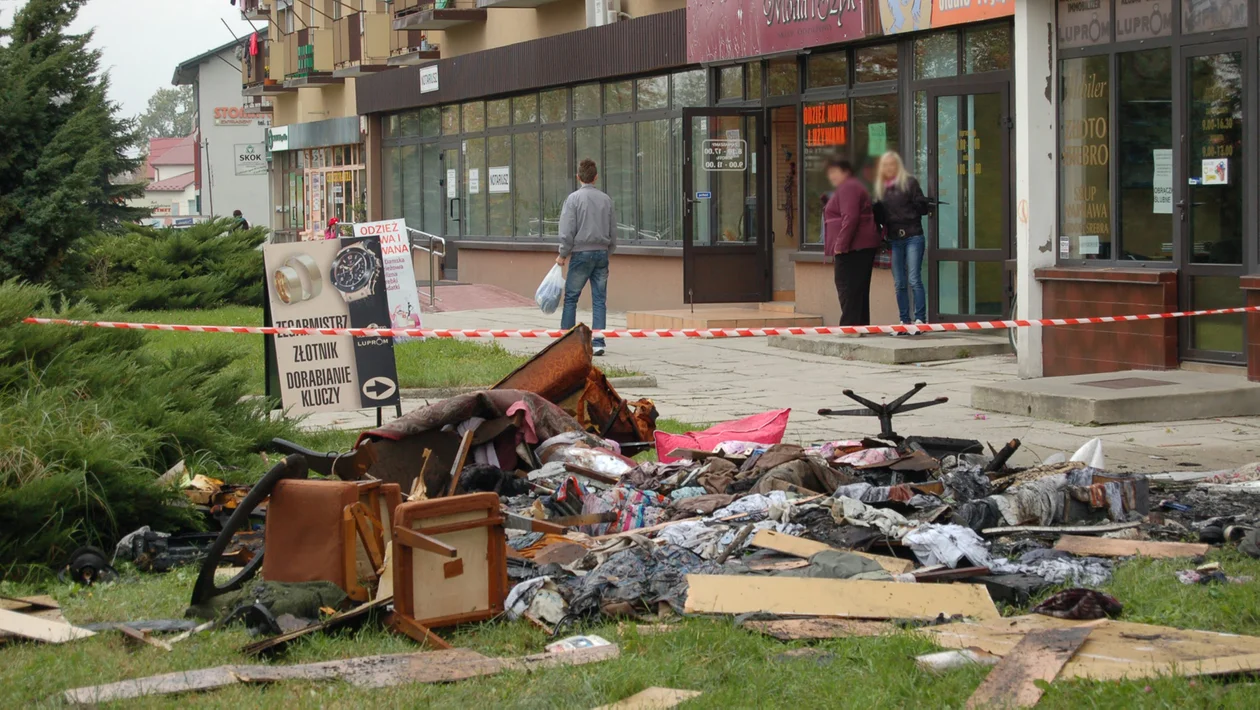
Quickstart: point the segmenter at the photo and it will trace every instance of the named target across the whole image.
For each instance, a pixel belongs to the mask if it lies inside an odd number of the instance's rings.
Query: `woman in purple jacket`
[[[835,189],[824,210],[825,256],[835,258],[835,283],[842,312],[840,326],[870,325],[870,287],[875,257],[881,240],[874,217],[872,200],[866,188],[854,176],[854,169],[849,160],[834,158],[827,163],[827,176]]]

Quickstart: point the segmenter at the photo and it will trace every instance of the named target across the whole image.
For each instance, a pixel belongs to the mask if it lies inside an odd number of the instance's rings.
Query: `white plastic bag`
[[[560,305],[564,292],[565,281],[561,266],[556,263],[548,273],[536,291],[535,299],[542,312],[549,315],[554,313]]]

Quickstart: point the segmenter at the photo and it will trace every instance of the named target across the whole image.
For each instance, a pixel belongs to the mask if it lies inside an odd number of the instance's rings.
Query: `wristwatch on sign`
[[[372,295],[380,266],[378,257],[369,250],[360,244],[356,243],[343,248],[334,257],[330,274],[332,283],[348,304]]]
[[[273,274],[273,281],[276,295],[283,304],[291,304],[310,300],[319,295],[322,289],[322,281],[318,264],[307,254],[298,254],[287,259]]]

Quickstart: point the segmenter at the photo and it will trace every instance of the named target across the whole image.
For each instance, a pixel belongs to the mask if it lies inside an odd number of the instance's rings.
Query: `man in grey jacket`
[[[563,266],[568,263],[561,328],[567,330],[576,325],[576,308],[583,289],[589,280],[591,287],[594,331],[606,328],[606,302],[610,255],[615,251],[617,225],[612,199],[593,185],[598,175],[595,161],[588,158],[580,161],[577,176],[581,186],[567,197],[562,209],[559,228],[560,246],[556,263]],[[603,356],[605,349],[605,338],[597,337],[593,339],[594,356]]]

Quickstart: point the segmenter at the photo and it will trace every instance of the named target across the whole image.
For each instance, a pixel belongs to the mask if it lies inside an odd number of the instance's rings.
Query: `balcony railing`
[[[353,76],[380,70],[386,68],[393,46],[392,18],[387,14],[361,12],[344,16],[334,22],[334,73],[339,76]]]
[[[239,5],[242,17],[249,20],[266,22],[269,18],[271,13],[271,8],[273,0],[237,0]]]
[[[277,60],[283,61],[284,51],[277,51],[273,54],[271,50],[273,43],[260,33],[257,42],[257,53],[251,55],[249,51],[250,41],[246,39],[246,50],[241,59],[242,77],[242,93],[246,96],[264,96],[275,95],[287,91],[279,80],[271,78],[274,76],[283,77],[278,71],[283,71],[283,66],[277,66]],[[278,45],[283,50],[283,45]]]
[[[486,22],[487,10],[478,7],[477,0],[397,0],[393,25],[394,30],[444,30],[470,23],[482,23]]]
[[[284,37],[287,70],[284,76],[286,86],[293,87],[325,83],[336,83],[341,81],[332,76],[334,65],[334,30],[309,28],[296,31]]]

